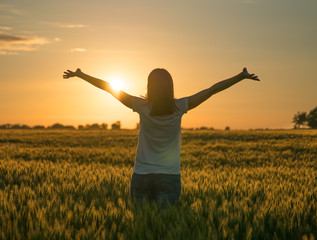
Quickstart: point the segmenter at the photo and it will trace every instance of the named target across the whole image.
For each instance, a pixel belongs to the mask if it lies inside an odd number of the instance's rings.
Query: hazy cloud
[[[65,28],[83,28],[87,27],[87,25],[79,24],[63,24],[65,25],[60,25],[60,27]]]
[[[62,40],[61,39],[57,37],[56,38],[55,36],[54,41],[58,42]]]
[[[9,31],[13,29],[10,27],[4,26],[0,26],[0,30],[2,30]]]
[[[7,4],[0,4],[0,11],[1,11],[17,15],[21,15],[22,13],[23,12],[15,8],[11,5]]]
[[[73,48],[69,50],[72,52],[86,52],[86,49],[82,48]]]
[[[1,51],[0,49],[0,55],[18,55],[18,53],[17,52],[9,51],[11,52],[5,51]]]
[[[48,42],[46,39],[34,36],[33,37],[21,35],[16,35],[9,33],[4,33],[0,32],[0,55],[9,55],[16,54],[20,51],[32,51],[36,50],[39,45],[47,44]]]

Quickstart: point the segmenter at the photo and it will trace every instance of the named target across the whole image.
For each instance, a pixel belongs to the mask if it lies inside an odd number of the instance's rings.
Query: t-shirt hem
[[[141,172],[133,170],[134,173],[142,175],[149,174],[164,174],[177,175],[181,174],[181,171],[177,172],[170,172],[162,171],[158,171],[146,172],[148,171],[144,172]]]

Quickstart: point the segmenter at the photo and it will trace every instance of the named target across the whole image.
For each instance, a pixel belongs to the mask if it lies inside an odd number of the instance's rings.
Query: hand
[[[257,75],[256,77],[255,74],[249,74],[247,70],[247,68],[243,68],[243,72],[242,73],[245,79],[251,79],[256,81],[260,81]]]
[[[75,72],[68,70],[65,72],[64,73],[63,78],[66,79],[77,76],[78,77],[82,72],[80,68],[77,68],[77,70]]]

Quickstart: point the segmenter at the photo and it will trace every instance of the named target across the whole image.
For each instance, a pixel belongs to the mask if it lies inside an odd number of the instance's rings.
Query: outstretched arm
[[[193,95],[189,97],[188,98],[188,110],[190,110],[196,107],[209,98],[213,95],[228,88],[244,79],[250,79],[254,80],[259,81],[258,77],[253,74],[249,74],[246,68],[244,68],[242,72],[235,76],[226,80],[221,81],[208,88]]]
[[[101,89],[104,90],[109,93],[117,99],[126,106],[130,108],[132,108],[132,96],[121,90],[114,90],[111,86],[111,84],[107,82],[97,78],[95,78],[84,73],[78,68],[75,72],[68,70],[64,73],[63,78],[66,79],[72,77],[78,77]]]

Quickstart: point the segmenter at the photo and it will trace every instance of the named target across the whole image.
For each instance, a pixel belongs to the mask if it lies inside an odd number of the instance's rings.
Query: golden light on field
[[[317,198],[316,165],[317,132],[313,130],[283,131],[202,131],[186,131],[182,145],[182,192],[177,207],[171,207],[164,211],[147,203],[142,208],[132,203],[130,197],[130,184],[137,143],[137,131],[94,131],[52,130],[48,131],[34,130],[14,130],[10,133],[6,130],[0,129],[0,193],[0,236],[4,239],[32,238],[47,239],[51,236],[60,236],[61,233],[85,239],[115,239],[119,236],[123,239],[146,239],[150,238],[169,239],[178,238],[183,239],[214,239],[212,236],[222,239],[232,238],[239,239],[260,239],[264,236],[268,239],[315,239]]]

